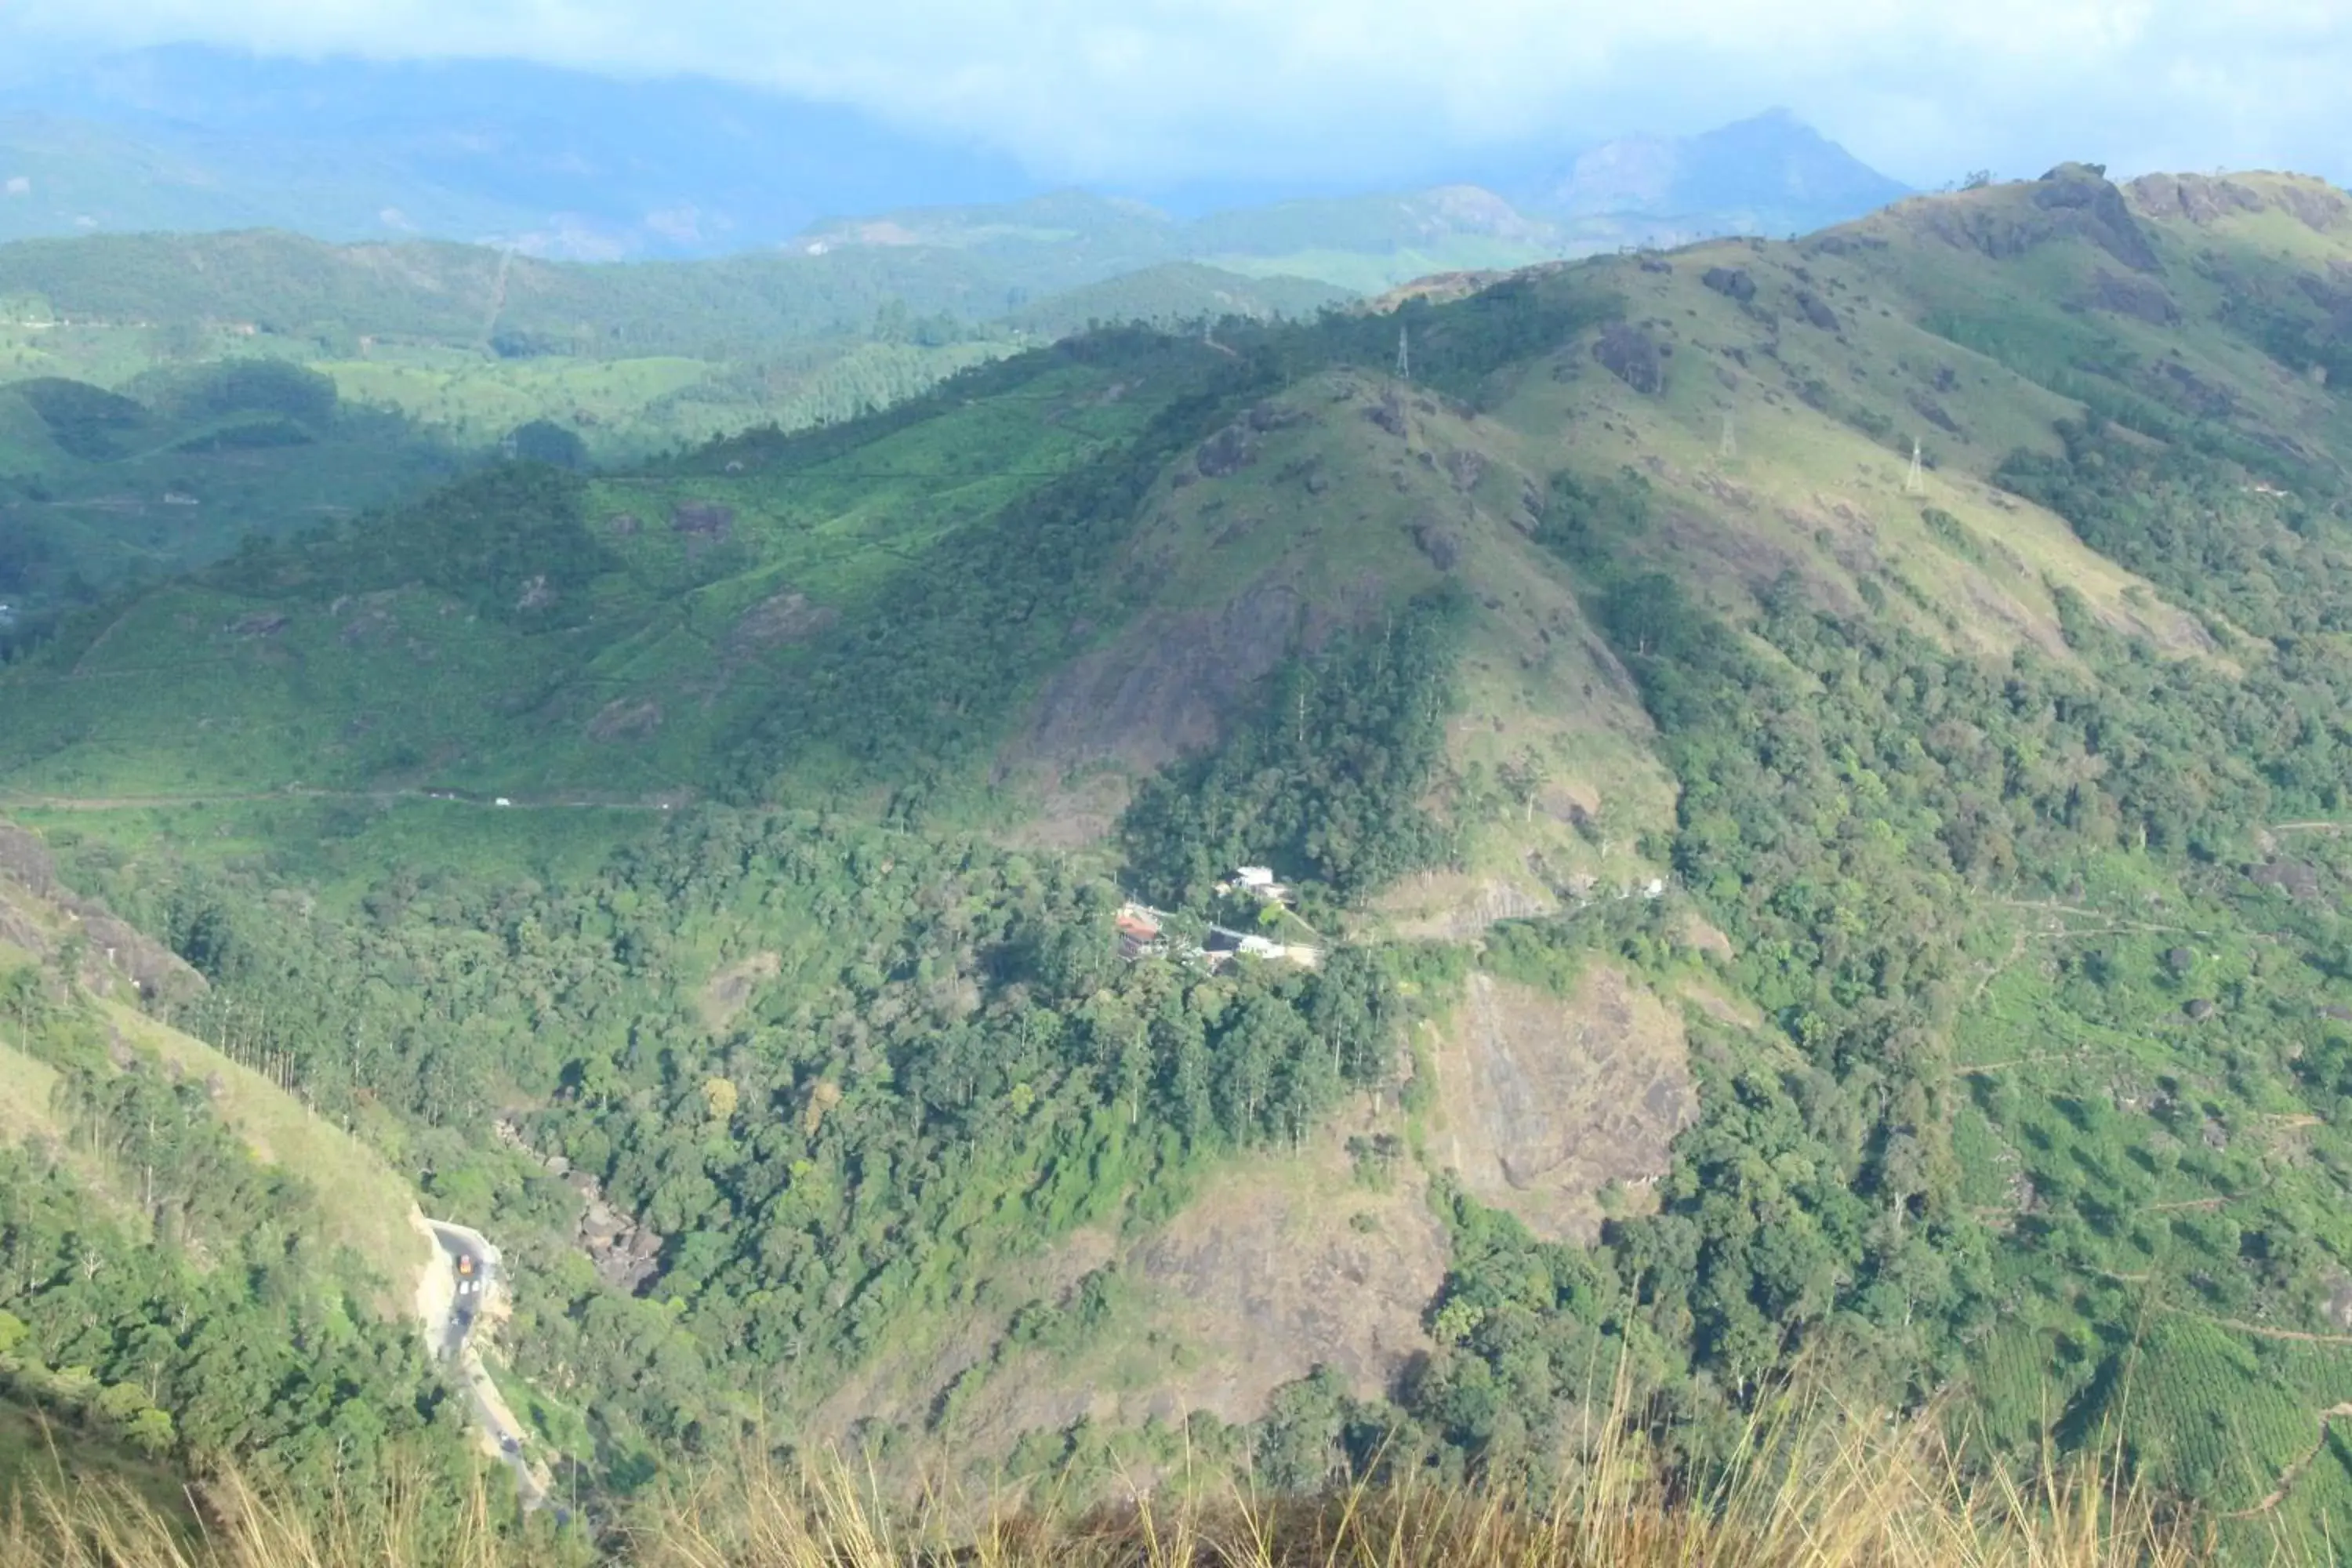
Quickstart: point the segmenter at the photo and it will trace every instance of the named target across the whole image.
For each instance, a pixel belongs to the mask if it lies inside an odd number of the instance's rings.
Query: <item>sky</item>
[[[705,73],[862,109],[897,125],[999,147],[1045,177],[1125,184],[1194,179],[1418,176],[1497,149],[1582,144],[1625,132],[1685,133],[1783,105],[1886,174],[1928,189],[1982,167],[2002,176],[2032,175],[2067,157],[2107,163],[2114,173],[2277,166],[2352,177],[2352,0],[0,0],[0,56],[32,61],[57,51],[195,41],[299,55],[353,53],[383,58],[516,57],[617,74]]]

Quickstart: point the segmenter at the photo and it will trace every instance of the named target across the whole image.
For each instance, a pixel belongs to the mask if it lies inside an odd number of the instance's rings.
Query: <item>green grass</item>
[[[324,1225],[321,1240],[355,1251],[387,1286],[387,1296],[375,1305],[388,1317],[405,1316],[413,1286],[428,1256],[428,1246],[407,1223],[415,1198],[407,1184],[392,1172],[376,1151],[304,1107],[295,1096],[205,1043],[119,1004],[103,1003],[106,1018],[122,1037],[194,1077],[223,1085],[214,1102],[224,1120],[239,1133],[257,1160],[293,1171],[311,1184]]]
[[[0,1521],[37,1490],[59,1487],[120,1487],[177,1530],[192,1530],[196,1522],[189,1510],[184,1478],[169,1465],[143,1458],[115,1444],[80,1430],[69,1418],[56,1417],[10,1396],[0,1388]]]

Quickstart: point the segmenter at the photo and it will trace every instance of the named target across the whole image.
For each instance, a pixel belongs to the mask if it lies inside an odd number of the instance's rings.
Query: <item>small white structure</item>
[[[1276,880],[1271,868],[1245,866],[1237,868],[1232,879],[1217,885],[1217,891],[1222,894],[1246,893],[1265,901],[1287,904],[1290,898],[1290,889]]]
[[[498,807],[509,807],[512,804],[510,798],[500,796],[494,799],[494,805]]]

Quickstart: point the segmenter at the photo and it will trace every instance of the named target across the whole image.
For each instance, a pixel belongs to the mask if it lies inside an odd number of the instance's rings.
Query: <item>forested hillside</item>
[[[1929,1413],[1982,1474],[2103,1453],[2228,1552],[2319,1554],[2352,1489],[2330,1413],[2352,1398],[2351,1079],[2352,565],[2343,379],[2352,197],[2283,175],[2110,182],[2073,164],[2038,180],[1921,199],[1790,245],[1739,241],[1546,268],[1312,322],[1097,331],[984,364],[863,420],[735,438],[591,476],[523,460],[105,603],[0,675],[0,800],[81,882],[201,970],[219,1010],[515,1264],[509,1346],[535,1429],[610,1496],[755,1432],[803,1452],[858,1441],[885,1472],[1104,1477],[1232,1460],[1280,1489],[1358,1475],[1480,1479],[1540,1495],[1582,1454],[1621,1370],[1648,1464],[1693,1481],[1719,1472],[1769,1392],[1800,1375],[1859,1410]]]
[[[409,1226],[410,1193],[373,1152],[288,1090],[286,1067],[224,1020],[203,979],[167,950],[62,884],[37,839],[0,822],[0,1496],[65,1464],[83,1480],[114,1475],[176,1516],[188,1507],[180,1482],[236,1455],[308,1489],[378,1488],[406,1470],[459,1483],[468,1475],[458,1405],[415,1348],[410,1299],[428,1247]],[[162,1024],[158,1014],[205,1018],[233,1056]]]
[[[753,427],[802,428],[884,409],[958,371],[1099,324],[1310,315],[1346,298],[1337,288],[1281,277],[1254,279],[1192,264],[1117,274],[1116,257],[1052,271],[936,248],[896,247],[872,255],[773,254],[661,265],[569,267],[478,247],[425,243],[336,247],[283,233],[91,237],[0,245],[0,649],[19,644],[68,606],[215,560],[249,535],[278,539],[415,496],[457,472],[508,456],[572,468],[646,458]]]

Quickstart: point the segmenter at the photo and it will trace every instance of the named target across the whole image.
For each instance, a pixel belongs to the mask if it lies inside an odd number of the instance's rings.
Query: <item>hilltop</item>
[[[1084,333],[975,368],[876,416],[793,434],[762,430],[594,475],[504,465],[403,507],[114,598],[0,677],[0,802],[269,1026],[311,1093],[435,1152],[431,1190],[517,1258],[516,1372],[593,1486],[776,1419],[803,1446],[855,1436],[908,1471],[942,1459],[1075,1480],[1245,1459],[1276,1489],[1407,1472],[1538,1485],[1577,1458],[1597,1366],[1631,1366],[1643,1439],[1667,1473],[1706,1474],[1766,1387],[1802,1364],[1861,1407],[1945,1411],[1970,1467],[2105,1450],[2232,1545],[2316,1542],[2352,1489],[2323,1424],[2343,1400],[2352,1266],[2343,1199],[2351,686],[2343,289],[2352,197],[2292,175],[2110,181],[2075,164],[2040,178],[1914,200],[1791,243],[1738,239],[1454,280],[1375,312]],[[1209,926],[1315,947],[1320,966],[1187,957]],[[1248,864],[1294,886],[1286,906],[1221,885]],[[1146,904],[1167,940],[1119,947],[1117,921]]]

